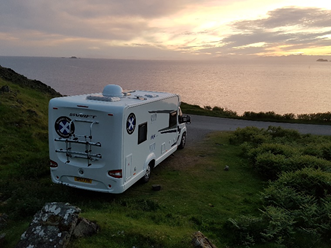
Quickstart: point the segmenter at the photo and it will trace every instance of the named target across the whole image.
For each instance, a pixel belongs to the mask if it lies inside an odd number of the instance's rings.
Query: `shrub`
[[[263,223],[263,221],[261,217],[247,216],[241,216],[236,219],[234,219],[230,218],[225,224],[225,230],[232,234],[230,236],[232,240],[231,244],[236,245],[242,245],[248,247],[255,245],[256,243],[260,243],[262,241],[262,237],[261,233],[266,226],[267,223]]]
[[[279,175],[287,166],[288,161],[286,157],[283,155],[278,154],[278,155],[273,154],[269,152],[264,152],[266,153],[259,154],[257,155],[256,160],[254,167],[255,169],[262,178],[264,180],[273,180],[277,179]]]
[[[295,230],[293,225],[295,224],[295,219],[291,216],[290,212],[285,209],[272,206],[268,206],[262,212],[262,220],[268,223],[267,227],[261,232],[261,234],[265,242],[274,242],[278,244],[284,244],[288,247],[295,244],[294,239]]]
[[[257,113],[248,111],[243,113],[243,118],[247,119],[262,120],[279,120],[283,119],[281,115],[277,114],[276,113],[272,111],[266,112],[259,112]]]
[[[308,155],[320,158],[323,158],[323,145],[325,144],[321,144],[311,143],[306,146],[300,149],[300,152],[304,155]]]
[[[266,211],[262,211],[262,218],[269,223],[266,233],[269,241],[275,241],[283,238],[287,246],[296,244],[296,247],[314,247],[321,242],[329,242],[329,231],[331,228],[331,188],[330,182],[331,174],[309,168],[306,168],[302,170],[294,172],[283,173],[278,180],[270,183],[269,187],[266,188],[262,194]],[[284,239],[284,231],[287,235],[289,226],[294,232],[291,238]],[[288,227],[283,225],[284,220],[279,219],[279,216],[288,217],[292,222],[288,223]]]
[[[261,194],[265,206],[271,206],[284,208],[290,211],[293,210],[298,209],[302,206],[306,205],[310,205],[316,202],[316,199],[312,196],[308,196],[302,192],[298,192],[298,191],[291,187],[282,187],[280,188],[278,184],[274,182],[273,182],[266,188],[264,190]]]
[[[331,121],[331,112],[327,112],[325,113],[304,114],[301,114],[296,117],[300,120],[309,121],[317,123],[327,123]]]
[[[238,117],[237,113],[234,111],[219,107],[216,106],[212,108],[212,111],[216,113],[217,113],[217,115],[224,117]],[[205,107],[205,109],[208,109],[208,107]]]
[[[292,142],[302,138],[302,136],[298,131],[290,129],[285,129],[280,127],[270,126],[269,126],[267,130],[267,131],[273,138],[280,137],[285,138]]]
[[[274,143],[264,143],[262,144],[256,148],[252,148],[249,152],[248,150],[247,157],[249,158],[254,162],[256,161],[256,157],[260,154],[267,153],[267,152],[275,155],[283,155],[287,158],[292,156],[297,153],[297,150],[291,146],[289,145],[280,144]]]
[[[241,143],[243,153],[251,162],[253,167],[264,180],[270,180],[269,185],[261,194],[263,201],[263,207],[260,217],[241,217],[235,220],[229,219],[231,232],[236,232],[237,244],[248,247],[258,243],[264,243],[277,245],[273,247],[317,247],[330,244],[331,216],[331,138],[322,136],[302,135],[296,131],[283,129],[279,127],[270,127],[266,130],[249,127],[244,129],[237,129],[231,141],[235,144]]]
[[[331,168],[331,162],[327,160],[313,156],[307,155],[297,155],[292,157],[291,157],[288,162],[288,168],[284,171],[294,171],[299,170],[305,168],[309,168],[320,169],[323,171],[329,171]]]
[[[323,144],[322,149],[321,147],[322,153],[322,158],[326,159],[327,160],[331,161],[331,143],[326,143],[328,144]]]
[[[323,172],[323,171],[310,168],[306,168],[293,172],[283,173],[278,180],[274,182],[275,186],[280,189],[283,189],[284,187],[288,187],[292,188],[298,192],[302,192],[303,194],[312,196],[319,200],[326,197],[331,194],[331,173]]]
[[[259,139],[258,144],[264,143],[266,139],[267,141],[267,137],[263,137],[265,136],[265,131],[264,129],[260,129],[256,127],[247,127],[245,128],[237,128],[233,135],[230,139],[230,143],[233,144],[240,144],[245,142],[254,143]],[[256,137],[258,136],[259,138]],[[261,139],[262,137],[262,141]]]

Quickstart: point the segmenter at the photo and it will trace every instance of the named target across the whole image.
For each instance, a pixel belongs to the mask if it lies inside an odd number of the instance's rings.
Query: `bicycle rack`
[[[69,126],[71,130],[72,123],[80,122],[85,123],[90,123],[89,130],[89,135],[80,135],[72,134],[67,138],[55,138],[55,141],[61,142],[65,142],[67,148],[63,149],[56,149],[56,152],[61,153],[65,153],[67,158],[67,159],[66,163],[70,163],[70,158],[78,158],[87,159],[87,165],[90,166],[92,161],[97,161],[102,158],[102,154],[96,154],[92,153],[92,146],[101,147],[101,143],[99,142],[93,142],[92,139],[92,129],[94,125],[95,124],[99,124],[99,122],[98,121],[86,120],[76,119],[73,121],[71,121]],[[85,145],[85,149],[82,153],[82,151],[73,151],[72,148],[72,144],[78,144]]]

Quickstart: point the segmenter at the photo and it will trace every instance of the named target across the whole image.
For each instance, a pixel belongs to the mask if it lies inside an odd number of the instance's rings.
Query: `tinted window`
[[[177,125],[177,111],[174,111],[170,113],[169,123],[169,127],[173,127]]]
[[[138,144],[139,144],[145,141],[146,139],[147,141],[147,122],[145,123],[143,123],[139,125],[138,130]]]

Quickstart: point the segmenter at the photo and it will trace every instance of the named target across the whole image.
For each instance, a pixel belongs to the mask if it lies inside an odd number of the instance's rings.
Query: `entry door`
[[[126,176],[125,180],[127,181],[132,177],[133,169],[132,158],[132,154],[128,154],[130,155],[127,155],[125,159],[126,163],[126,172],[125,176]]]

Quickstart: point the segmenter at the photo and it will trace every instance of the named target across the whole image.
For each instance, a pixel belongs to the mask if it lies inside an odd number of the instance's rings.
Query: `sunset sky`
[[[42,0],[9,0],[0,2],[0,56],[33,56],[66,57],[70,56],[100,58],[139,59],[199,59],[245,55],[257,56],[307,55],[331,55],[331,0],[181,0],[168,1],[160,0],[58,0],[54,1]]]

